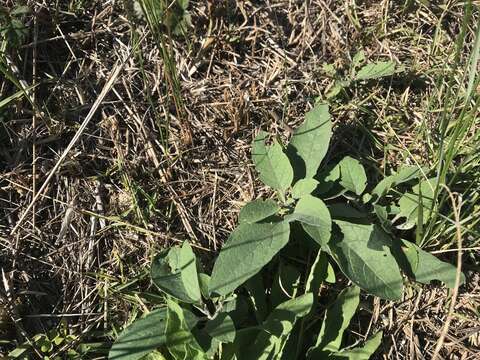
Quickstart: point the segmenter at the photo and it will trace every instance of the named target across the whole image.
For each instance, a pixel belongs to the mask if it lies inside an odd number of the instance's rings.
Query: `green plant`
[[[30,340],[20,345],[10,352],[8,354],[7,359],[17,359],[24,360],[31,359],[34,353],[35,354],[45,360],[70,359],[79,359],[80,355],[73,347],[74,343],[78,340],[78,336],[70,334],[65,323],[61,322],[59,326],[51,330],[44,334],[37,334]],[[58,355],[62,351],[63,356]]]
[[[24,43],[28,35],[28,30],[23,21],[23,17],[31,11],[27,6],[17,5],[10,9],[4,6],[0,6],[0,38],[2,41],[0,52],[4,52],[7,46],[14,48],[18,47]]]
[[[344,74],[340,71],[332,64],[324,64],[322,69],[325,74],[335,80],[332,86],[328,90],[325,95],[326,99],[332,99],[356,82],[376,79],[393,75],[394,73],[402,71],[402,69],[397,67],[394,61],[379,61],[365,64],[362,66],[366,59],[364,51],[361,50],[354,55],[350,64],[349,68],[344,71]]]
[[[186,35],[188,30],[191,26],[190,14],[188,13],[189,0],[176,0],[172,1],[162,0],[141,0],[132,2],[132,0],[124,0],[126,10],[132,20],[136,18],[142,19],[146,22],[163,61],[163,65],[167,88],[165,90],[166,96],[166,107],[169,108],[171,104],[175,106],[176,114],[180,122],[183,142],[188,143],[191,141],[191,131],[189,123],[186,120],[185,105],[182,96],[178,70],[175,58],[173,39],[175,35]],[[166,123],[162,126],[158,120],[160,129],[165,128],[160,133],[164,147],[168,148],[166,141],[168,138],[168,131],[171,116],[167,111],[166,115]],[[146,82],[146,77],[144,69],[144,59],[141,51],[138,51],[136,55],[140,63],[140,67],[142,71],[142,76]],[[133,42],[137,43],[140,41],[135,31],[132,31]],[[152,94],[147,89],[147,97],[152,105],[153,103]],[[160,114],[155,113],[155,117],[160,119]],[[131,23],[135,26],[135,20]]]
[[[110,359],[139,359],[155,350],[158,359],[205,359],[214,357],[224,359],[293,359],[297,358],[368,359],[381,342],[381,331],[359,347],[342,347],[343,334],[358,306],[360,289],[384,299],[397,300],[402,296],[403,274],[421,283],[440,280],[450,287],[455,286],[456,267],[439,260],[414,243],[400,238],[400,234],[413,226],[421,227],[429,217],[433,203],[431,179],[425,178],[425,168],[405,167],[384,179],[374,187],[369,186],[365,169],[359,161],[348,156],[336,163],[320,166],[328,150],[332,129],[328,104],[317,104],[306,116],[304,123],[295,130],[289,144],[284,146],[276,139],[270,140],[266,132],[260,131],[253,144],[252,157],[261,181],[275,190],[276,198],[254,200],[241,209],[239,216],[239,224],[221,249],[210,276],[204,273],[188,242],[159,254],[152,262],[151,275],[154,284],[167,295],[167,306],[153,311],[127,328],[117,339],[110,352]],[[343,291],[336,301],[326,310],[322,324],[318,327],[318,296],[321,283],[334,281],[333,263],[356,285]],[[307,329],[319,329],[316,337]],[[311,254],[316,254],[314,262],[310,261]]]

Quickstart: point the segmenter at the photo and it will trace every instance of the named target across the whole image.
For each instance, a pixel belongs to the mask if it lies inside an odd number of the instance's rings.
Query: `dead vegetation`
[[[159,301],[150,292],[145,272],[154,251],[188,238],[208,262],[234,227],[239,207],[264,191],[250,168],[250,142],[259,127],[286,138],[316,97],[324,97],[334,80],[325,74],[322,65],[330,62],[342,73],[356,52],[363,49],[370,60],[392,59],[405,66],[405,71],[391,80],[350,89],[343,102],[333,107],[336,130],[331,158],[348,152],[383,170],[405,162],[430,162],[429,145],[424,136],[425,127],[435,127],[440,103],[428,107],[437,82],[453,57],[454,44],[464,13],[464,5],[458,2],[390,1],[190,1],[191,27],[185,36],[172,36],[166,46],[175,62],[183,106],[177,106],[161,50],[142,19],[132,19],[120,1],[28,2],[35,12],[24,17],[30,33],[23,46],[12,48],[5,54],[6,67],[15,78],[38,87],[27,92],[28,96],[0,112],[0,258],[3,280],[1,291],[2,306],[7,309],[8,341],[22,341],[50,329],[63,319],[79,342],[107,341],[132,315]],[[442,287],[428,286],[423,288],[411,287],[399,305],[365,299],[365,313],[372,316],[350,335],[360,340],[369,327],[386,330],[385,343],[378,359],[422,359],[431,357],[448,311],[449,295]],[[440,354],[446,359],[475,359],[480,357],[480,342],[478,254],[466,252],[468,284],[461,288],[453,320]],[[6,77],[0,77],[0,99],[15,93],[15,85]],[[472,47],[476,23],[472,21],[465,43]],[[437,249],[455,248],[455,242],[449,239]],[[12,346],[2,341],[3,350]],[[118,68],[116,79],[108,82]],[[80,125],[91,116],[84,129]],[[79,141],[71,142],[77,132]]]

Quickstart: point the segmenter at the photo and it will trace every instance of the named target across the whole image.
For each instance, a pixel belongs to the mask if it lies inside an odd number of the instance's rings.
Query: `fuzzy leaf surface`
[[[289,239],[290,229],[288,222],[282,221],[283,222],[267,223],[240,224],[231,234],[227,241],[224,245],[215,263],[210,281],[210,294],[215,293],[219,295],[226,295],[234,290],[262,269],[287,243]]]
[[[332,223],[329,210],[328,209],[322,200],[311,195],[308,195],[301,198],[297,203],[294,212],[288,216],[288,220],[295,220],[301,222],[303,229],[321,246],[325,246],[330,239]]]
[[[358,195],[361,195],[366,188],[367,180],[364,168],[359,161],[346,155],[339,163],[340,171],[340,184],[346,189],[353,192]]]
[[[108,360],[135,360],[140,359],[157,348],[166,344],[166,339],[165,335],[167,312],[165,307],[151,312],[144,317],[135,321],[124,330],[115,341],[109,353]]]
[[[413,187],[411,192],[407,192],[400,198],[399,202],[400,212],[398,217],[405,217],[406,221],[398,228],[405,229],[410,229],[416,225],[421,217],[421,223],[425,224],[429,218],[433,207],[433,200],[435,185],[435,181],[433,179],[422,181]]]
[[[396,300],[400,298],[402,293],[403,287],[402,277],[395,258],[391,254],[390,247],[392,243],[392,239],[377,225],[366,225],[356,224],[344,221],[336,220],[335,223],[340,229],[342,235],[337,235],[333,237],[329,244],[331,254],[345,275],[354,283],[369,293],[385,299]]]
[[[209,335],[223,343],[230,343],[234,341],[236,332],[235,327],[233,321],[230,316],[226,313],[220,313],[213,319],[206,323],[205,329]]]
[[[402,240],[402,249],[409,264],[411,274],[416,281],[424,284],[428,284],[433,280],[438,280],[443,282],[448,288],[454,288],[456,275],[456,267],[449,263],[441,261],[433,255],[423,250],[415,244],[406,240]],[[461,275],[461,280],[460,284],[465,284],[465,277],[463,273]]]
[[[289,334],[291,333],[297,319],[306,315],[310,312],[313,302],[313,293],[306,294],[289,300],[277,306],[263,323],[261,330],[254,343],[245,351],[244,356],[240,357],[239,360],[248,359],[262,359],[262,360],[279,358],[281,355]]]
[[[259,174],[260,180],[265,184],[277,190],[284,192],[291,184],[293,180],[293,169],[287,156],[283,151],[282,147],[276,140],[269,147],[265,144],[268,134],[261,130],[254,141],[252,149],[252,159]]]
[[[295,199],[299,199],[303,197],[304,196],[309,195],[315,190],[319,183],[318,181],[312,178],[308,178],[306,179],[301,179],[295,183],[295,184],[292,189],[292,197]]]
[[[392,76],[395,72],[395,63],[392,61],[381,61],[379,62],[369,63],[364,66],[357,72],[355,76],[355,80],[366,80],[375,79],[387,76]]]
[[[360,287],[353,286],[343,290],[332,305],[327,309],[316,344],[316,351],[322,351],[335,352],[340,350],[344,333],[356,311],[359,304]]]
[[[197,303],[201,301],[201,294],[198,280],[196,264],[196,259],[191,247],[186,240],[181,247],[173,247],[168,252],[164,252],[155,257],[152,263],[151,272],[152,281],[163,291],[172,296],[182,301],[189,303]]]
[[[370,338],[361,346],[356,347],[349,349],[345,349],[330,355],[329,354],[328,360],[368,360],[378,348],[381,345],[383,333],[380,331]]]
[[[256,199],[245,205],[241,210],[239,214],[239,223],[253,223],[258,222],[271,216],[277,213],[280,209],[276,202],[270,199],[265,200],[261,199]]]
[[[332,123],[330,117],[328,104],[316,104],[314,108],[307,113],[305,117],[305,121],[295,130],[289,145],[293,150],[303,161],[305,168],[302,174],[301,178],[313,178],[317,172],[320,164],[327,152],[329,145],[332,132]]]

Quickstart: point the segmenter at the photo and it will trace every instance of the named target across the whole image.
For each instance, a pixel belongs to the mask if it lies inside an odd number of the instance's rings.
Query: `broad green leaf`
[[[327,165],[324,170],[321,171],[317,177],[319,181],[319,184],[316,190],[316,194],[325,194],[332,190],[332,189],[336,183],[340,178],[340,167],[338,163],[334,165]]]
[[[293,328],[293,330],[289,333],[281,352],[277,357],[278,360],[287,360],[298,359],[302,355],[303,349],[303,345],[306,340],[303,335],[305,334],[304,329],[305,323],[301,324],[301,323],[297,321]],[[310,314],[315,311],[313,304]]]
[[[204,273],[199,273],[201,274],[198,274],[199,287],[200,287],[201,294],[205,299],[209,299],[210,297],[209,290],[210,276]]]
[[[284,192],[291,184],[293,180],[293,170],[288,158],[281,146],[276,140],[269,147],[265,144],[268,134],[261,130],[256,138],[255,138],[252,149],[252,159],[259,174],[260,180],[265,184],[277,190]]]
[[[246,349],[249,349],[255,341],[261,331],[262,331],[260,327],[247,327],[237,331],[235,340],[233,344],[228,343],[224,345],[224,348],[222,354],[222,360],[232,360],[236,354],[236,360],[243,360],[246,353]]]
[[[141,360],[166,360],[164,356],[158,351],[154,351],[142,357]]]
[[[397,185],[403,183],[422,177],[428,170],[427,168],[416,166],[404,166],[399,169],[399,170],[397,174],[395,174],[395,184]]]
[[[213,319],[206,323],[205,330],[209,335],[223,343],[229,343],[234,341],[236,332],[234,324],[230,316],[226,313],[220,313]]]
[[[182,301],[189,303],[197,303],[201,301],[201,295],[196,266],[196,259],[191,247],[186,240],[181,247],[173,247],[168,252],[164,252],[155,257],[152,264],[151,273],[152,280],[161,290],[174,297]]]
[[[350,219],[348,218],[359,219],[366,218],[366,214],[345,203],[333,203],[328,205],[328,209],[330,213],[332,218],[337,219]]]
[[[256,319],[258,323],[262,323],[265,319],[268,313],[267,298],[267,293],[265,288],[264,283],[263,277],[261,271],[251,278],[245,283],[245,287],[250,297],[250,300],[253,306],[255,314]]]
[[[251,326],[251,305],[249,300],[246,295],[235,295],[235,299],[223,305],[221,311],[229,314],[233,321],[237,329],[247,326]]]
[[[364,168],[359,161],[346,155],[339,163],[340,169],[340,184],[346,189],[353,192],[358,195],[362,194],[366,187],[367,180]]]
[[[429,180],[425,180],[416,185],[412,188],[412,192],[407,192],[400,198],[399,202],[400,212],[397,217],[405,217],[406,221],[398,227],[402,229],[410,229],[418,224],[419,219],[421,219],[422,224],[425,224],[429,218],[433,207],[433,199],[435,186],[435,182],[434,178]]]
[[[337,235],[333,237],[329,244],[331,254],[345,275],[354,283],[369,293],[385,299],[396,300],[401,297],[403,287],[402,278],[397,263],[389,250],[393,240],[377,225],[361,225],[338,220],[334,222],[340,229],[342,235]]]
[[[319,292],[320,287],[322,283],[327,277],[327,265],[328,261],[326,255],[322,250],[318,250],[317,254],[313,263],[311,266],[307,279],[305,288],[307,292],[312,292],[314,295],[315,300]]]
[[[386,177],[381,180],[375,187],[372,191],[372,195],[376,195],[376,198],[371,197],[376,200],[380,199],[381,198],[395,185],[395,180],[396,176],[395,174]]]
[[[167,312],[165,307],[151,312],[141,319],[135,321],[123,331],[114,343],[109,353],[109,360],[136,360],[141,358],[152,351],[166,344],[166,339],[165,335]]]
[[[324,320],[312,354],[316,355],[316,352],[321,351],[334,352],[338,351],[341,347],[344,332],[348,326],[357,309],[359,302],[360,288],[353,286],[342,291],[333,304],[329,306],[325,314]]]
[[[183,359],[202,360],[206,359],[202,349],[191,332],[187,322],[182,308],[173,300],[167,298],[167,316],[165,334],[169,353],[176,359]]]
[[[283,222],[268,223],[240,224],[231,234],[229,238],[223,247],[214,265],[210,282],[210,294],[215,293],[221,295],[226,295],[234,290],[262,269],[287,243],[289,239],[290,229],[288,222],[282,221]]]
[[[383,333],[380,331],[372,337],[365,342],[363,346],[359,347],[355,347],[350,349],[345,349],[335,353],[329,356],[328,359],[337,360],[368,360],[378,348],[381,345]]]
[[[317,172],[319,166],[327,152],[332,132],[332,125],[330,117],[328,104],[316,104],[314,108],[307,113],[305,117],[305,121],[295,130],[289,145],[293,152],[303,160],[304,170],[299,172],[300,178],[313,178]]]
[[[278,306],[281,303],[295,297],[297,293],[300,280],[301,274],[295,266],[288,265],[281,262],[278,270],[273,282],[270,296],[271,302],[271,306],[274,307]]]
[[[386,207],[375,204],[373,205],[374,209],[374,212],[378,219],[382,228],[388,233],[391,233],[392,229],[391,228],[391,222],[388,218],[388,212]]]
[[[262,325],[262,330],[252,345],[245,351],[244,356],[240,357],[239,360],[248,359],[267,359],[276,358],[280,356],[289,334],[290,334],[297,319],[306,315],[310,312],[313,302],[313,293],[306,294],[289,300],[281,304],[275,308]]]
[[[359,50],[354,56],[352,60],[352,67],[355,68],[361,65],[365,60],[365,53],[363,50]]]
[[[7,359],[13,359],[28,360],[30,355],[29,356],[29,352],[33,349],[32,348],[31,344],[27,343],[24,343],[19,345],[14,349],[8,353],[8,355]]]
[[[395,63],[392,61],[383,61],[381,62],[369,63],[364,66],[357,72],[355,76],[355,80],[366,80],[375,79],[387,76],[392,76],[395,72]]]
[[[217,339],[212,337],[206,332],[205,328],[201,329],[202,328],[195,328],[191,330],[193,335],[205,354],[206,358],[211,359],[218,353],[221,342]]]
[[[314,297],[314,304],[316,304],[318,300],[318,297],[322,283],[325,281],[331,283],[335,283],[335,277],[333,269],[328,261],[325,251],[319,250],[311,267],[308,275],[305,287],[305,291],[313,293]],[[312,312],[315,311],[315,306],[312,307]]]
[[[295,220],[301,222],[304,230],[321,246],[325,246],[330,239],[331,227],[332,225],[329,211],[323,201],[311,195],[308,195],[301,198],[297,203],[294,212],[285,218],[290,221]]]
[[[302,197],[310,194],[315,190],[319,183],[318,181],[312,178],[307,178],[309,179],[301,179],[295,183],[295,184],[292,189],[292,196],[294,199],[298,199],[302,198]]]
[[[239,223],[253,223],[258,222],[276,214],[280,209],[276,202],[270,199],[265,200],[261,199],[256,199],[249,203],[244,206],[241,210],[239,216]]]
[[[334,284],[336,283],[336,278],[335,271],[333,267],[330,262],[331,261],[327,261],[327,276],[325,280],[327,283]]]
[[[380,181],[372,191],[372,195],[376,195],[376,200],[382,198],[392,187],[409,181],[422,176],[422,175],[428,170],[417,166],[404,166],[396,173],[386,177]]]
[[[423,250],[415,244],[405,240],[402,240],[402,249],[409,264],[410,275],[418,282],[425,284],[429,284],[433,280],[438,280],[444,282],[447,287],[452,288],[455,286],[456,271],[456,267],[446,262],[441,261],[433,255]],[[465,277],[463,273],[461,275],[461,284],[465,283]]]
[[[281,340],[284,339],[286,340],[286,336],[291,332],[297,319],[305,316],[310,312],[313,304],[313,293],[308,293],[286,301],[277,306],[268,317],[263,326],[263,330]],[[280,353],[278,350],[276,354]]]

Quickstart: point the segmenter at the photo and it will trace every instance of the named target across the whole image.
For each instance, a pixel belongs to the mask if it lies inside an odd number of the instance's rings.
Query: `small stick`
[[[93,117],[106,95],[112,88],[124,65],[127,59],[116,63],[113,71],[98,97],[81,125],[55,165],[50,172],[45,181],[33,198],[31,202],[14,227],[10,234],[13,235],[23,222],[26,216],[33,207],[38,199],[40,197],[47,187],[54,175],[58,170],[70,151],[79,139],[90,121]]]
[[[34,109],[32,117],[32,130],[33,134],[32,139],[32,195],[34,199],[36,195],[36,179],[37,173],[36,164],[37,160],[36,151],[36,145],[37,135],[36,131],[37,117],[37,111]],[[38,23],[37,14],[35,11],[33,22],[34,20],[34,42],[32,60],[32,78],[33,84],[35,87],[37,80],[37,68],[36,64],[37,56],[38,29]],[[32,207],[32,227],[35,232],[36,216],[36,207],[34,204]],[[36,91],[33,87],[31,96],[32,98],[32,103],[35,104],[36,102]]]

